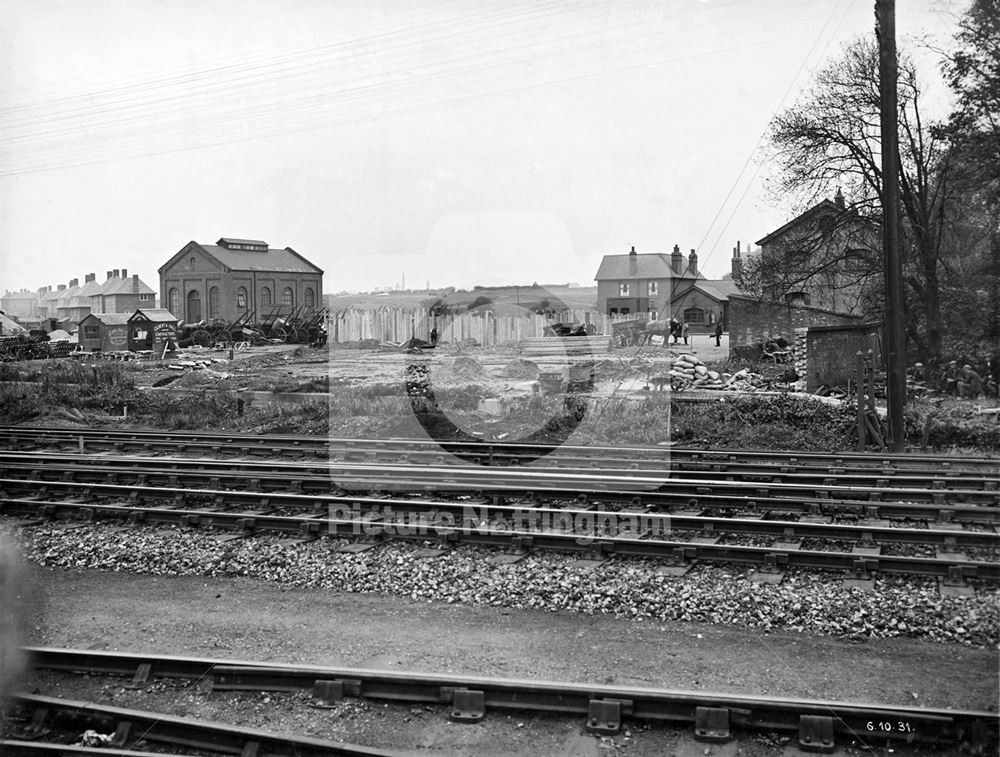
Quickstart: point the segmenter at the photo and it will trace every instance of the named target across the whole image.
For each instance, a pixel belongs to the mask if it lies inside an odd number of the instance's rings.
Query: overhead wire
[[[703,245],[710,235],[714,226],[724,211],[727,204],[763,143],[770,126],[770,119],[749,153],[738,174],[709,225],[703,237],[696,248],[701,256],[700,264],[703,269],[714,252],[759,172],[760,165],[754,170],[722,229],[707,252],[703,252]],[[833,32],[828,39],[823,52],[824,56],[850,10],[853,0],[839,0],[832,9],[823,26],[819,31],[774,110],[775,115],[780,112],[821,40],[825,34],[838,9],[846,2],[847,7]]]
[[[516,70],[519,64],[518,60],[510,61],[502,60],[485,67],[480,64],[478,70],[465,71],[466,84],[480,80],[488,82],[492,79],[500,80],[505,69]],[[263,129],[258,128],[256,132],[246,133],[246,116],[238,110],[235,114],[224,114],[202,122],[202,127],[209,127],[231,123],[235,119],[239,120],[240,125],[244,133],[239,139],[254,138],[261,134],[275,134],[275,127],[266,123]],[[316,106],[315,102],[317,95],[311,87],[303,89],[292,93],[291,97],[281,102],[284,109],[282,113],[300,108],[307,111]],[[474,58],[484,57],[474,53],[456,60],[448,61],[444,71],[433,72],[423,77],[400,82],[408,87],[415,84],[421,84],[425,85],[429,82],[433,83],[435,78],[445,77],[454,71],[455,66]],[[555,83],[593,78],[593,74],[584,76],[555,78],[548,81],[515,87],[501,88],[502,92],[514,92],[537,86],[545,86]],[[675,56],[663,60],[655,61],[651,63],[647,62],[634,66],[618,65],[606,73],[614,73],[626,70],[633,70],[655,66],[660,66],[686,59]],[[143,131],[136,136],[145,143],[152,136],[157,136],[161,134],[170,134],[173,128],[168,121],[165,129],[163,124],[157,129]],[[593,58],[593,51],[590,47],[578,46],[573,53],[578,57]],[[636,35],[626,28],[618,33],[618,38],[626,37],[634,44],[637,40],[642,41],[642,35]],[[393,93],[389,91],[380,95],[377,93],[366,101],[363,97],[360,104],[384,101]],[[345,97],[343,92],[339,92],[339,105],[351,104],[358,105],[358,101],[355,95]],[[87,163],[113,159],[114,152],[109,155],[106,151],[102,156],[91,156],[83,161]],[[562,60],[555,58],[554,65],[560,65],[564,67],[573,65],[573,61],[569,59],[566,53],[559,53],[563,56]],[[441,91],[425,86],[416,88],[424,95],[426,101],[426,94],[436,94]],[[122,135],[114,135],[115,145],[119,155],[125,155],[122,151]],[[174,122],[188,118],[185,112],[170,114]],[[25,166],[21,165],[12,170],[9,165],[5,173],[13,173],[24,172]],[[544,66],[535,65],[539,69],[552,70],[553,65],[549,65],[549,61],[543,58]],[[654,30],[648,36],[654,43],[659,42],[658,31]],[[369,84],[356,88],[360,91],[377,87],[381,84]],[[355,112],[348,117],[352,119],[358,117],[364,118],[367,114]],[[310,125],[310,122],[295,124],[296,128],[305,125]],[[440,97],[437,101],[430,97],[429,103],[441,102]],[[457,98],[446,98],[442,101],[452,102]],[[135,122],[141,122],[142,114],[136,117]],[[34,150],[32,155],[38,159],[38,151]],[[73,165],[81,164],[80,160],[72,161]],[[611,41],[615,41],[616,37],[609,37],[605,34]],[[220,141],[216,139],[210,141],[214,144]],[[232,137],[225,135],[222,141]],[[537,62],[538,55],[531,62]],[[401,110],[398,106],[391,110]],[[300,104],[292,107],[295,102]],[[325,105],[330,105],[329,100]],[[57,152],[54,157],[59,157]]]

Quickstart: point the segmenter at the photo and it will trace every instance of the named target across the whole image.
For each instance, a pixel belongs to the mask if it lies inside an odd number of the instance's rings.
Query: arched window
[[[683,318],[690,324],[702,324],[706,322],[705,317],[705,312],[703,309],[695,307],[691,307],[683,310]]]
[[[208,298],[208,317],[211,319],[215,319],[219,317],[219,294],[218,287],[213,286],[209,289]]]
[[[294,297],[292,289],[290,287],[286,287],[283,292],[282,304],[288,306],[292,306],[294,303]]]
[[[268,306],[272,304],[272,292],[270,288],[265,286],[261,291],[261,302],[262,306]]]
[[[180,294],[178,288],[171,288],[168,293],[168,310],[176,317],[179,312],[180,314]]]
[[[201,303],[200,292],[195,289],[191,289],[187,296],[187,310],[185,320],[189,323],[199,322],[202,318],[201,313]]]
[[[306,287],[304,294],[304,305],[311,308],[315,306],[315,299],[314,290],[310,287]]]
[[[244,313],[248,311],[248,293],[245,287],[240,286],[237,290],[237,304],[238,310]]]

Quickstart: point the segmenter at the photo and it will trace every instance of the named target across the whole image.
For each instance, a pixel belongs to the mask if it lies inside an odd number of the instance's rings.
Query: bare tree
[[[772,156],[780,171],[776,191],[800,207],[812,206],[839,188],[851,199],[850,212],[880,228],[883,180],[880,161],[879,78],[878,49],[874,38],[862,38],[846,47],[841,57],[816,74],[813,86],[794,106],[779,114],[772,122],[769,136]],[[947,199],[950,192],[947,143],[928,128],[920,108],[921,91],[913,64],[903,56],[899,63],[898,100],[901,216],[903,220],[904,273],[908,307],[908,333],[924,357],[933,358],[941,353],[940,274],[942,231],[946,218]],[[819,234],[804,252],[815,255],[813,266],[821,270],[839,266],[849,271],[853,258],[855,275],[868,278],[881,272],[882,262],[871,245],[824,245],[831,237]],[[837,233],[849,217],[846,210],[830,232]]]

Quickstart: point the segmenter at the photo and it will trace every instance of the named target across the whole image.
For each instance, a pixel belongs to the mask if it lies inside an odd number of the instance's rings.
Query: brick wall
[[[807,391],[814,391],[822,385],[846,387],[849,379],[853,380],[856,374],[856,354],[860,351],[864,353],[870,349],[874,352],[877,367],[881,366],[879,338],[880,325],[869,323],[846,326],[810,328],[806,334],[806,352],[804,370]]]
[[[824,326],[860,325],[863,318],[807,306],[797,306],[759,301],[754,298],[730,294],[727,317],[730,337],[730,357],[759,357],[758,345],[767,334],[773,337],[783,336],[790,342],[794,341],[796,329]]]

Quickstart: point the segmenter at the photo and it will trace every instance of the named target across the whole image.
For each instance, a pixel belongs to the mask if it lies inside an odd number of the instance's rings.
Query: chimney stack
[[[109,280],[113,278],[113,272],[109,269],[106,273],[106,279]]]
[[[96,274],[94,273],[90,273],[85,275],[85,283],[89,283],[96,280]]]
[[[121,270],[121,277],[124,279],[128,278],[128,273],[127,269],[123,268]]]
[[[78,287],[79,285],[79,279],[75,278],[71,280],[70,281],[68,286],[71,288]]]
[[[59,284],[58,286],[57,284],[57,291],[61,292],[65,290],[67,285],[63,284]]]
[[[676,275],[681,275],[683,270],[683,256],[680,250],[679,245],[675,244],[671,256],[671,266],[672,272]]]
[[[634,256],[637,254],[634,245],[633,245],[629,253],[630,256]]]
[[[637,253],[633,244],[629,253],[629,276],[635,276],[637,272]]]
[[[741,243],[739,240],[733,251],[733,256],[731,262],[731,274],[735,277],[742,271],[741,247]]]
[[[133,274],[132,281],[132,293],[139,293],[139,279],[138,274]]]
[[[691,249],[688,260],[688,265],[687,272],[693,276],[697,277],[698,273],[697,267],[698,259],[695,249]]]
[[[114,278],[120,278],[120,269],[114,269],[113,272]]]

